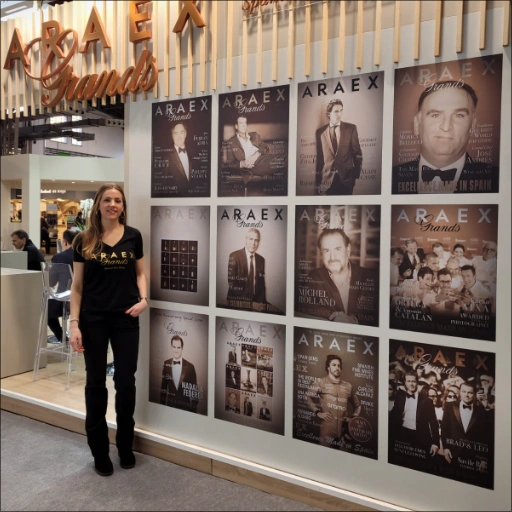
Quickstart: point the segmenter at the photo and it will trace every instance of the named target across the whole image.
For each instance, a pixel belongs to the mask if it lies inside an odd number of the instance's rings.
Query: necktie
[[[411,394],[407,393],[407,399],[411,398],[414,399],[416,398],[414,394]]]
[[[179,148],[179,153],[186,153],[186,149],[184,148]]]
[[[463,404],[463,409],[467,409],[471,410],[472,408],[472,406],[471,405],[467,405]]]
[[[337,153],[338,145],[336,131],[336,126],[330,126],[329,130],[330,132],[330,137],[333,148],[333,152],[336,154]]]
[[[248,278],[249,282],[249,288],[248,286],[249,291],[249,295],[251,299],[254,297],[254,255],[250,255],[250,266]]]
[[[173,365],[180,365],[181,362],[179,361],[173,361]]]
[[[450,182],[454,180],[457,170],[456,168],[449,169],[442,171],[439,169],[433,169],[428,166],[424,165],[422,167],[422,181],[427,182],[431,182],[436,176],[441,178],[445,182]]]

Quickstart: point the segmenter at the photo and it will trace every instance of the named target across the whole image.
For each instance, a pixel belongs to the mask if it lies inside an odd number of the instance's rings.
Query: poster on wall
[[[490,489],[494,489],[495,413],[495,355],[487,352],[404,341],[390,340],[389,367],[389,429],[388,463]]]
[[[342,77],[302,83],[298,85],[297,177],[296,191],[298,196],[326,195],[361,195],[380,194],[381,188],[383,111],[384,72],[374,72],[350,77]]]
[[[380,249],[380,205],[329,205],[317,206],[296,206],[295,261],[295,316],[306,318],[314,318],[337,322],[375,326],[379,326],[379,271]]]
[[[392,189],[392,194],[409,194],[480,193],[499,192],[500,138],[502,76],[502,54],[395,69]]]
[[[293,404],[293,437],[314,444],[374,459],[378,459],[378,337],[360,336],[316,329],[294,327],[294,381]]]
[[[160,309],[150,308],[150,342],[149,401],[158,404],[207,416],[208,392],[208,316],[194,313],[187,313]]]
[[[210,197],[211,177],[211,136],[212,96],[154,103],[152,107],[152,138],[151,197],[179,198],[194,197]]]
[[[223,94],[219,94],[219,142],[218,165],[218,197],[263,196],[287,196],[288,175],[289,85]]]
[[[390,328],[493,341],[496,341],[496,305],[498,205],[393,205],[392,210],[390,278]]]
[[[151,206],[151,239],[150,294],[151,299],[187,304],[208,306],[209,296],[210,224],[210,206]]]
[[[284,435],[285,355],[286,327],[282,325],[221,317],[216,318],[215,390],[215,418],[273,433]]]
[[[217,270],[216,301],[218,307],[275,314],[284,316],[286,307],[287,206],[218,206],[217,245]]]

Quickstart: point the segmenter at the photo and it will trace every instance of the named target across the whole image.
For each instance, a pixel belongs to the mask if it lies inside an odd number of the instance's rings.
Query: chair
[[[33,381],[37,381],[38,377],[40,358],[43,353],[51,353],[56,355],[65,356],[67,359],[67,366],[65,390],[69,389],[69,382],[72,369],[72,360],[75,353],[72,348],[66,335],[69,312],[69,305],[71,293],[71,285],[73,277],[73,273],[70,265],[61,263],[42,262],[41,265],[43,285],[43,290],[39,334],[34,363]],[[49,299],[52,299],[62,304],[62,322],[63,338],[62,343],[51,347],[46,347],[47,333],[47,326]]]

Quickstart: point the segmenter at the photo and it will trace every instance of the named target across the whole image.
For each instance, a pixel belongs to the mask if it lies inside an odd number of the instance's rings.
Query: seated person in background
[[[41,212],[40,225],[40,234],[41,244],[45,241],[45,246],[46,254],[50,254],[51,244],[49,233],[49,227],[48,223],[46,219],[46,212]]]
[[[40,263],[45,261],[42,253],[33,243],[26,232],[22,230],[16,230],[11,235],[11,241],[16,250],[27,252],[27,270],[41,271]]]
[[[54,334],[54,336],[48,336],[48,343],[58,343],[62,342],[63,336],[63,330],[60,324],[59,317],[63,316],[63,302],[58,301],[53,299],[49,299],[48,304],[48,326]],[[52,258],[51,262],[57,264],[68,264],[73,270],[73,251],[72,244],[73,240],[79,231],[75,229],[71,230],[64,230],[62,242],[62,252],[55,254]],[[53,287],[57,285],[57,293],[61,293],[69,289],[71,283],[67,283],[71,277],[67,268],[52,267],[49,277],[49,284]]]

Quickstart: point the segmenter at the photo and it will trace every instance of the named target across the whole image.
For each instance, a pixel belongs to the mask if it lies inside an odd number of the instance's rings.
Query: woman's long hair
[[[118,219],[121,224],[126,225],[127,211],[127,206],[125,194],[121,186],[113,183],[108,183],[101,186],[98,190],[95,196],[93,205],[91,209],[90,216],[87,222],[87,228],[78,236],[74,240],[73,247],[81,246],[81,254],[86,259],[91,259],[94,254],[98,254],[102,249],[102,243],[103,227],[101,222],[100,205],[103,196],[106,191],[114,189],[120,192],[122,196],[123,208],[124,215]]]

